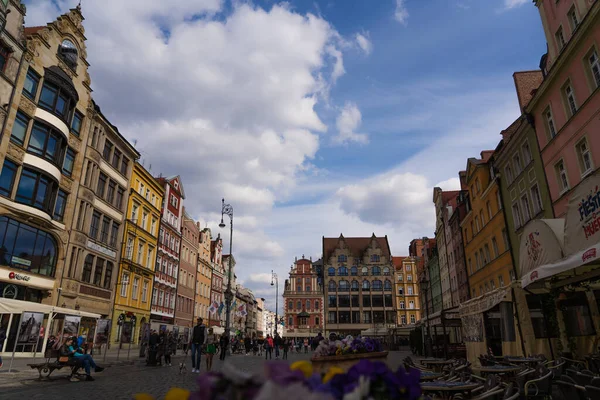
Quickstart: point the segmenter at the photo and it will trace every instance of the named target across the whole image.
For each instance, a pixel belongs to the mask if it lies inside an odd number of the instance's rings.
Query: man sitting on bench
[[[85,354],[82,349],[74,345],[74,338],[70,337],[71,338],[67,338],[61,350],[61,355],[66,354],[71,359],[76,361],[78,365],[82,365],[84,367],[86,374],[86,380],[91,381],[95,380],[91,375],[91,367],[94,368],[96,373],[102,372],[104,368],[100,367],[96,365],[93,359],[89,354]]]

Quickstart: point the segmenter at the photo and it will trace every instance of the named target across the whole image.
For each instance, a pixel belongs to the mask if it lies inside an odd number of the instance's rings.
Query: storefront
[[[532,331],[524,332],[524,336],[530,338],[538,349],[543,344],[554,355],[567,351],[576,356],[586,355],[596,350],[597,334],[600,330],[600,316],[598,311],[600,300],[600,190],[600,175],[595,174],[582,181],[570,196],[565,219],[541,220],[532,222],[527,226],[521,239],[521,284],[526,293],[521,303],[531,322]]]
[[[14,299],[0,298],[0,325],[6,332],[7,338],[0,349],[0,355],[7,357],[15,351],[15,357],[32,357],[36,355],[44,354],[49,339],[54,337],[60,340],[65,333],[72,336],[84,336],[88,341],[92,341],[94,336],[95,321],[101,317],[100,315],[81,311]]]
[[[54,285],[54,279],[34,275],[26,271],[4,267],[0,267],[0,297],[37,303],[41,303],[43,298],[47,297],[47,293],[53,289]]]

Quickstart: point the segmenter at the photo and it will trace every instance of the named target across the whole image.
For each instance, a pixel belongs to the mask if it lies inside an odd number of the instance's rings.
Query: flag
[[[224,303],[222,302],[221,302],[218,308],[218,311],[217,311],[220,316],[222,312],[224,307]]]
[[[246,316],[247,314],[246,307],[246,303],[242,303],[238,308],[237,310],[239,315],[242,316]]]
[[[231,307],[233,308],[231,309],[235,309],[237,303],[237,299],[235,299]]]
[[[217,311],[218,305],[216,302],[212,302],[212,303],[209,308],[209,310],[208,310],[210,314],[214,314]]]

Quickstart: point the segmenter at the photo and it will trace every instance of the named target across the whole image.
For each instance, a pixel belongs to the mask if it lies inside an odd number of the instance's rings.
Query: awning
[[[375,327],[377,328],[370,328],[361,332],[361,336],[369,337],[380,336],[388,336],[390,332],[389,333],[389,329],[380,327]]]
[[[459,305],[459,314],[462,320],[465,316],[483,313],[494,307],[504,300],[510,294],[511,286],[503,286],[476,298],[467,301]]]
[[[83,311],[59,307],[38,303],[26,301],[3,298],[0,298],[0,314],[20,314],[23,312],[38,312],[46,314],[55,313],[69,315],[73,315],[97,319],[101,318],[102,315]]]
[[[564,220],[560,219],[540,219],[530,221],[526,226],[521,237],[519,252],[519,269],[523,286],[527,285],[539,275],[538,268],[554,262],[563,258]]]
[[[547,243],[540,240],[527,243],[528,238],[524,234],[521,240],[521,259],[523,255],[523,251],[525,247],[525,254],[530,248],[533,253],[540,252],[548,252],[547,261],[522,274],[522,287],[525,287],[535,281],[550,277],[579,267],[600,259],[600,175],[596,174],[584,179],[572,193],[569,199],[564,227],[564,244],[562,253],[564,257],[552,260],[550,254],[556,255],[556,249],[552,249],[557,244],[551,240]],[[560,236],[556,236],[560,243]]]

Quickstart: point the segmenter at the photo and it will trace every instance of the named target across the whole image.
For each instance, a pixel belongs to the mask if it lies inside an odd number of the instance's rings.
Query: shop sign
[[[9,275],[9,279],[17,280],[22,281],[28,282],[31,278],[28,276],[19,274],[14,272],[10,272]]]
[[[2,297],[4,298],[13,299],[17,299],[18,295],[18,287],[14,285],[9,285],[5,286],[2,293]]]
[[[105,255],[112,258],[116,258],[116,252],[89,240],[87,242],[87,247]]]
[[[21,266],[31,267],[31,261],[29,260],[14,256],[12,256],[11,261],[12,264],[15,265],[23,265]]]
[[[588,254],[587,250],[600,241],[600,176],[596,174],[586,178],[572,194],[569,200],[566,217],[565,238],[565,256],[572,255],[579,251],[586,250],[582,257],[582,262],[590,261],[596,258],[596,255]]]

